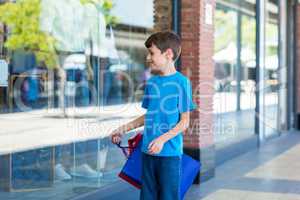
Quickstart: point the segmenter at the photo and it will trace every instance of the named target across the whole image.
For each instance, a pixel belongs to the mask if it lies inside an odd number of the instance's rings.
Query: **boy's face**
[[[172,63],[172,58],[170,54],[171,49],[166,50],[163,54],[160,49],[158,49],[156,45],[152,44],[153,45],[149,48],[148,49],[147,62],[149,65],[152,74],[162,74],[163,68],[167,66],[171,61]]]

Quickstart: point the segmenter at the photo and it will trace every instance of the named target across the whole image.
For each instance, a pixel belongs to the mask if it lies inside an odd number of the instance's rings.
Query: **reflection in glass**
[[[278,42],[279,34],[278,30],[279,22],[279,15],[278,4],[271,1],[267,1],[266,8],[266,22],[265,20],[266,25],[265,32],[266,36],[265,47],[265,56],[266,54],[265,61],[265,78],[264,80],[265,84],[265,88],[263,92],[264,96],[265,108],[265,116],[264,120],[265,128],[265,137],[268,137],[277,133],[278,133],[278,110],[279,86],[278,67],[279,69],[278,60],[278,51],[279,47]]]
[[[241,140],[254,135],[255,103],[255,32],[255,14],[250,14],[253,10],[246,6],[242,8],[249,9],[245,14],[242,10],[232,8],[219,3],[215,13],[215,52],[214,57],[215,65],[215,84],[214,107],[215,141],[217,145],[228,145],[232,142]],[[244,6],[240,1],[236,6],[240,7]]]
[[[47,127],[65,125],[59,130],[54,130],[61,135],[53,134],[51,141],[56,144],[43,150],[35,149],[10,155],[1,155],[1,161],[9,163],[11,157],[13,167],[8,165],[1,166],[15,170],[13,179],[17,181],[16,187],[21,188],[26,183],[26,189],[14,195],[14,199],[68,199],[97,189],[118,180],[118,174],[125,160],[121,150],[112,145],[107,132],[99,133],[102,125],[121,123],[141,113],[137,112],[132,114],[133,109],[124,114],[118,111],[128,104],[134,106],[140,102],[144,89],[144,84],[151,75],[145,64],[147,51],[144,45],[144,41],[152,32],[154,25],[154,8],[153,1],[142,2],[138,0],[132,0],[129,5],[127,1],[113,0],[101,0],[97,1],[81,0],[41,0],[39,17],[38,22],[39,30],[48,35],[54,42],[45,43],[45,49],[52,47],[55,51],[55,62],[47,62],[27,49],[16,50],[7,55],[10,61],[10,68],[15,78],[12,82],[14,91],[12,95],[12,111],[26,111],[25,116],[34,113],[33,109],[38,109],[39,116],[33,118],[26,124],[28,130],[43,130],[39,126]],[[90,134],[89,127],[84,127],[80,133],[69,131],[77,128],[77,124],[83,121],[90,125],[97,124],[97,138]],[[56,109],[63,106],[66,108],[68,118],[64,118]],[[0,192],[0,199],[13,195],[3,188]],[[31,180],[35,180],[44,174],[46,182],[37,182],[33,185]],[[35,148],[45,145],[38,139],[30,147]],[[9,179],[0,177],[3,184],[9,184]],[[131,133],[124,138],[125,142],[134,133]],[[2,54],[2,42],[0,38],[0,46]],[[115,110],[115,112],[106,112],[106,110]],[[54,109],[53,116],[49,114]],[[62,75],[60,69],[64,72]],[[37,160],[41,157],[41,161]]]

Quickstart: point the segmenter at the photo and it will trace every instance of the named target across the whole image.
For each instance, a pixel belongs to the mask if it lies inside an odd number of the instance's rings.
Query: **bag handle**
[[[128,146],[124,146],[120,144],[122,143],[120,142],[117,144],[116,144],[122,151],[126,158],[129,158],[130,155],[134,150],[137,146],[139,142],[140,142],[142,138],[142,134],[140,133],[137,134],[128,140]]]
[[[130,152],[129,154],[129,149],[133,149],[131,147],[127,146],[125,146],[121,145],[121,141],[120,143],[116,144],[118,148],[119,147],[122,151],[123,153],[126,158],[129,158]]]

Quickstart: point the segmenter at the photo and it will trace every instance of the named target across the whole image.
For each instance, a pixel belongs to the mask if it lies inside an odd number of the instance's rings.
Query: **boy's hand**
[[[119,144],[121,142],[122,136],[122,135],[118,129],[116,129],[116,130],[112,132],[111,137],[111,142],[114,144]]]
[[[160,138],[158,138],[154,139],[149,145],[148,148],[148,152],[151,154],[156,154],[160,153],[163,147],[165,142]]]

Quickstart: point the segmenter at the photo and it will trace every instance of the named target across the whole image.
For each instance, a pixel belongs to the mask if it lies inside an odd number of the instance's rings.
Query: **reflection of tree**
[[[40,29],[41,5],[41,0],[21,0],[14,2],[7,2],[0,5],[0,21],[9,27],[10,31],[7,39],[5,43],[5,47],[12,51],[19,50],[23,50],[34,53],[38,61],[45,64],[46,67],[50,69],[56,68],[60,77],[60,104],[62,108],[65,116],[64,92],[65,72],[59,62],[57,49],[55,47],[58,42],[54,37]],[[113,6],[112,0],[77,0],[83,3],[93,3],[97,8],[103,10],[107,24],[114,25],[118,22],[118,19],[110,14],[110,12]],[[69,33],[73,35],[77,33]]]
[[[230,10],[226,10],[218,9],[216,10],[215,19],[215,52],[217,52],[227,47],[229,43],[237,44],[237,33],[238,29],[237,24],[237,18],[238,16],[236,11]],[[255,17],[245,16],[247,15],[242,15],[242,21],[241,25],[242,35],[242,39],[241,43],[243,48],[244,47],[250,49],[251,51],[255,52],[255,25]]]
[[[278,51],[278,24],[271,23],[267,23],[266,26],[266,56],[268,56],[277,55]]]
[[[217,64],[215,68],[216,86],[219,90],[219,92],[225,92],[234,91],[236,86],[236,65],[233,64],[237,62],[237,44],[238,34],[239,28],[241,32],[241,41],[239,41],[241,45],[241,58],[242,65],[250,61],[255,60],[256,33],[256,24],[255,17],[244,14],[229,8],[225,9],[220,9],[220,8],[216,10],[215,21],[215,59],[223,53],[224,60],[220,60]],[[241,27],[238,27],[238,17],[241,17]],[[231,66],[229,63],[230,60]]]
[[[238,29],[237,24],[237,19],[238,15],[237,11],[220,9],[217,9],[215,13],[215,53],[227,47],[231,43],[236,44],[237,40],[237,33]],[[248,48],[255,53],[256,37],[256,24],[255,17],[242,14],[242,21],[241,25],[242,35],[242,39],[241,43],[243,48]],[[278,25],[268,20],[266,24],[266,56],[276,55],[278,51],[278,41],[277,43],[278,35]]]
[[[241,40],[242,47],[248,48],[253,52],[255,52],[256,40],[256,24],[255,17],[252,17],[243,15],[242,18],[242,42]]]
[[[39,61],[44,61],[49,68],[53,68],[57,67],[56,54],[54,46],[56,40],[48,34],[41,31],[39,27],[40,5],[40,0],[27,0],[23,1],[18,1],[15,3],[6,3],[0,6],[0,21],[9,26],[10,28],[10,33],[4,46],[11,50],[23,49],[26,51],[30,51],[34,53]]]
[[[61,82],[60,87],[61,94],[64,94],[64,86],[65,74],[58,61],[57,51],[56,53],[55,45],[57,41],[51,35],[40,30],[40,26],[41,0],[22,0],[24,1],[8,2],[5,3],[0,6],[0,21],[7,25],[10,31],[5,43],[5,47],[12,51],[21,50],[34,53],[38,61],[44,63],[49,69],[54,68],[58,69],[58,73],[60,77]],[[61,106],[62,105],[64,105],[63,97],[60,97]],[[65,107],[63,106],[63,113],[65,116]]]
[[[215,52],[217,52],[227,47],[228,44],[232,42],[236,43],[237,32],[236,21],[236,13],[232,11],[226,11],[218,9],[217,9],[215,13]]]
[[[91,3],[93,4],[104,13],[106,23],[113,26],[119,23],[119,19],[116,16],[112,15],[111,16],[111,11],[114,6],[114,4],[112,0],[80,0],[80,1],[82,4]]]

